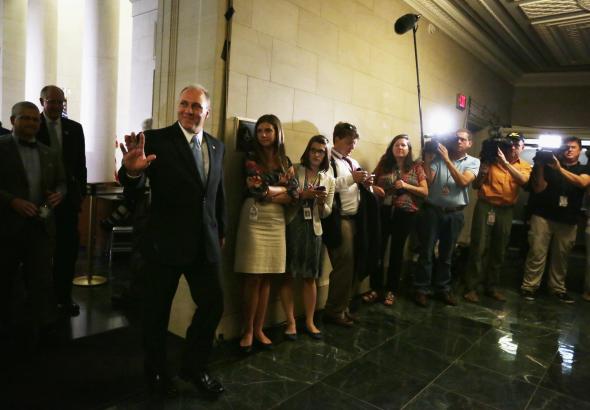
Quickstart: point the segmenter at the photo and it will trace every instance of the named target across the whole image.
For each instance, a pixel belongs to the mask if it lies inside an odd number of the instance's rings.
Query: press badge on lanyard
[[[303,215],[305,220],[311,220],[312,218],[312,212],[310,207],[308,206],[307,206],[303,208]]]
[[[249,220],[253,222],[256,222],[258,218],[258,210],[255,204],[254,204],[250,207],[249,212]]]
[[[490,210],[487,215],[487,225],[492,226],[495,224],[496,217],[495,214],[494,210]]]
[[[559,198],[559,207],[567,207],[568,205],[568,197],[564,195],[561,195]]]

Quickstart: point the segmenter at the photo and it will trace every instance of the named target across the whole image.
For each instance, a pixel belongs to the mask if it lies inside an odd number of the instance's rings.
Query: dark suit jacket
[[[168,127],[145,132],[145,155],[155,154],[157,157],[146,170],[144,178],[130,179],[123,166],[119,171],[119,179],[124,186],[132,187],[145,183],[145,176],[149,177],[152,200],[147,223],[143,252],[147,258],[154,258],[161,263],[174,266],[187,265],[194,261],[198,249],[204,247],[209,261],[215,263],[221,261],[221,252],[219,240],[225,236],[226,216],[223,170],[224,146],[220,141],[204,132],[209,154],[209,173],[206,187],[202,184],[191,149],[178,123]]]
[[[11,131],[7,129],[2,127],[1,125],[0,127],[0,135],[8,134],[12,132]]]
[[[12,134],[0,136],[0,238],[7,239],[16,235],[22,228],[25,223],[25,218],[21,216],[11,208],[10,203],[14,198],[28,199],[29,191],[29,185],[21,158]],[[64,170],[57,153],[46,146],[40,143],[39,148],[41,172],[41,191],[55,191],[65,185]],[[53,217],[46,218],[46,226],[49,234],[53,235],[55,227]]]
[[[63,165],[65,170],[67,185],[67,193],[62,205],[70,205],[76,212],[80,210],[81,203],[86,194],[87,174],[85,151],[85,142],[83,130],[81,124],[66,118],[61,118],[62,130],[62,153]],[[37,135],[37,139],[46,145],[51,146],[49,134],[47,127],[45,116],[41,113],[41,124],[40,129]]]

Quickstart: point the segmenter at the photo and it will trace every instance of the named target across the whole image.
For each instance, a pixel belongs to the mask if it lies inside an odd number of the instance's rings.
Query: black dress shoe
[[[219,381],[211,377],[211,376],[207,370],[202,370],[195,373],[182,372],[180,375],[184,380],[189,381],[194,385],[203,396],[209,399],[217,399],[220,394],[224,392],[225,389]]]
[[[147,376],[148,391],[152,395],[159,397],[163,397],[170,398],[174,397],[178,395],[178,391],[176,387],[170,379],[165,375],[161,373],[154,373]]]

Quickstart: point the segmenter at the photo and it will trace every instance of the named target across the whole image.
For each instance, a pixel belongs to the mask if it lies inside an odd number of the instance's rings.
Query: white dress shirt
[[[191,142],[194,135],[200,144],[203,158],[203,165],[205,172],[205,176],[207,179],[209,172],[209,168],[210,164],[208,148],[207,143],[203,136],[203,129],[198,134],[194,134],[186,130],[178,122],[178,124],[189,144],[192,148]]]
[[[338,176],[335,179],[335,192],[340,195],[342,209],[340,214],[349,216],[356,215],[360,200],[360,193],[358,185],[353,181],[352,171],[360,168],[359,162],[350,157],[344,158],[339,152],[332,148],[331,152],[336,166],[336,172]],[[332,167],[330,167],[329,172],[332,177],[334,177]]]

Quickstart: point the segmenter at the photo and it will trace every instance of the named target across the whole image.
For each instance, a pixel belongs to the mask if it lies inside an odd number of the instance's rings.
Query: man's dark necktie
[[[195,160],[200,178],[203,184],[206,185],[207,176],[206,176],[205,172],[203,159],[201,145],[196,136],[193,136],[192,140],[191,140],[193,156]]]

